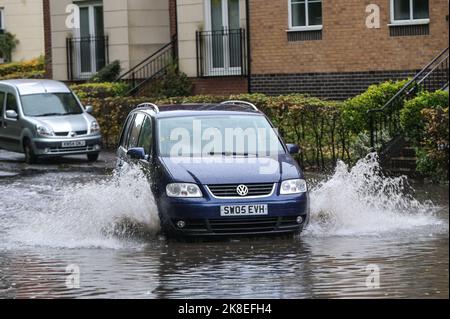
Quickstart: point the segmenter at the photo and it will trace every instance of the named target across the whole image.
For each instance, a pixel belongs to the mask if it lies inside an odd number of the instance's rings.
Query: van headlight
[[[197,184],[183,183],[171,183],[166,186],[166,193],[168,197],[185,198],[196,198],[203,197],[203,195],[200,189]]]
[[[99,122],[93,121],[91,124],[90,129],[90,133],[93,134],[100,132],[100,127],[98,123]]]
[[[53,136],[54,134],[53,130],[52,129],[47,127],[48,126],[41,125],[37,125],[36,128],[37,133],[42,136]]]
[[[305,180],[303,179],[294,179],[290,180],[282,181],[280,193],[282,195],[296,194],[305,193],[307,192],[307,184]]]

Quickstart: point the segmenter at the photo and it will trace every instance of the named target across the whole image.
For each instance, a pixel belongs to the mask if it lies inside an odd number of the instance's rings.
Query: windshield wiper
[[[61,116],[65,114],[59,113],[44,113],[46,114],[37,115],[37,117],[41,117],[56,116]]]
[[[65,115],[63,116],[72,115],[78,115],[83,113],[77,112],[69,112],[62,115]]]

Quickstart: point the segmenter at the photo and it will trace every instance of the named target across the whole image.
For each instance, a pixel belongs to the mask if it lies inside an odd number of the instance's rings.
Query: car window
[[[133,123],[131,127],[131,131],[128,142],[127,149],[137,147],[138,143],[138,141],[142,125],[145,115],[141,113],[138,113],[135,117]]]
[[[23,95],[21,98],[23,115],[34,117],[58,116],[82,114],[83,110],[72,93],[42,93],[40,94]]]
[[[0,90],[0,117],[3,117],[3,110],[4,108],[5,94],[6,96],[5,92],[1,92]]]
[[[9,93],[7,94],[6,105],[6,111],[11,110],[16,111],[14,112],[18,113],[17,101],[16,98],[13,94]]]
[[[122,134],[120,142],[120,146],[126,148],[128,142],[131,124],[133,123],[133,120],[135,115],[133,114],[131,115],[129,115],[126,121]]]
[[[152,129],[152,122],[150,117],[146,116],[144,121],[142,127],[139,139],[138,146],[144,148],[146,154],[151,154],[152,144],[152,136],[153,138]]]

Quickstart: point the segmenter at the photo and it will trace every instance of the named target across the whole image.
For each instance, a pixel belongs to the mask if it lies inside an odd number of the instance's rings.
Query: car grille
[[[71,132],[55,132],[55,136],[64,137],[70,136],[69,135],[69,133]],[[77,131],[75,132],[77,136],[82,135],[86,135],[88,133],[87,130],[83,130],[81,131]]]
[[[269,217],[247,218],[212,219],[204,220],[206,219],[195,219],[185,220],[186,224],[182,231],[188,234],[198,235],[201,234],[207,235],[208,234],[219,234],[223,235],[228,234],[250,234],[267,233],[279,231],[294,231],[299,230],[300,226],[297,222],[297,216],[291,216],[287,217]],[[173,220],[173,221],[176,226],[176,220]]]
[[[274,188],[275,184],[273,183],[261,183],[257,184],[241,184],[248,187],[248,194],[245,196],[240,196],[237,191],[237,189],[240,184],[215,185],[209,185],[207,186],[211,193],[216,197],[222,198],[229,197],[260,197],[267,196],[271,194]]]

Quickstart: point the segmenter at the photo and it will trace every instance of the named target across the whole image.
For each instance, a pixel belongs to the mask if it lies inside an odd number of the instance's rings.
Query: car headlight
[[[36,130],[39,135],[44,136],[53,136],[54,134],[54,133],[52,129],[47,127],[43,125],[37,125]]]
[[[306,193],[307,191],[307,184],[305,180],[303,179],[294,179],[290,180],[282,181],[280,194],[282,195],[295,194]]]
[[[100,132],[100,127],[98,123],[98,122],[95,121],[91,123],[90,131],[92,135],[93,134]]]
[[[196,198],[203,197],[203,195],[200,189],[196,184],[184,183],[172,183],[167,185],[166,189],[166,193],[168,197],[187,198]]]

